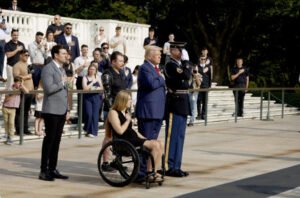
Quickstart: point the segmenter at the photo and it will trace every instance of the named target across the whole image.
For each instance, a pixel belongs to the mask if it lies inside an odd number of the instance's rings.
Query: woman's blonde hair
[[[123,90],[121,91],[120,91],[117,95],[113,104],[112,107],[113,110],[120,111],[124,110],[127,106],[128,101],[131,95],[131,93],[127,91]]]
[[[119,92],[118,93],[116,97],[112,106],[112,109],[117,111],[121,111],[127,108],[127,104],[131,95],[131,93],[127,91],[123,90]],[[109,123],[108,117],[106,120],[105,127],[105,135],[106,137],[111,138],[112,134],[112,129]]]

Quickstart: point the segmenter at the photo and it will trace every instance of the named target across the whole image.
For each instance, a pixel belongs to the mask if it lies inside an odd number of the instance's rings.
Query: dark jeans
[[[237,115],[239,116],[243,116],[244,101],[245,91],[233,91],[234,96],[234,100],[236,103],[236,93],[237,95]]]
[[[206,97],[206,92],[199,92],[198,98],[197,101],[197,108],[198,116],[201,117],[199,116],[203,117],[205,116],[206,108],[206,102],[207,104]]]
[[[24,133],[28,133],[29,131],[28,121],[29,113],[33,96],[32,94],[27,94],[22,96],[26,97],[25,98],[24,109]],[[18,107],[16,110],[15,122],[16,134],[19,134],[20,132],[20,122],[21,114],[20,116],[21,110],[21,104],[19,109]]]
[[[47,114],[43,114],[43,116],[45,124],[45,131],[46,135],[43,140],[42,148],[41,165],[41,171],[44,172],[48,170],[51,171],[55,170],[57,165],[59,148],[64,125],[66,116],[66,114],[61,115]]]
[[[3,77],[3,70],[4,64],[5,50],[4,52],[5,41],[0,41],[0,77]]]
[[[37,89],[40,79],[41,81],[41,76],[43,65],[38,65],[32,64],[33,68],[32,79],[33,80],[34,88]]]

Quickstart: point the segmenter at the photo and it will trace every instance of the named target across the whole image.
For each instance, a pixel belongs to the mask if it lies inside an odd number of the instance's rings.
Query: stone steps
[[[236,119],[232,115],[235,109],[234,99],[232,91],[215,91],[213,92],[209,92],[208,113],[208,117],[207,119],[208,123],[219,122],[231,122]],[[244,117],[238,117],[238,120],[256,119],[260,119],[260,97],[253,97],[251,93],[247,93],[245,96],[244,109]],[[282,108],[281,104],[277,103],[273,100],[270,100],[270,111],[269,113],[270,117],[281,116]],[[63,136],[78,136],[78,128],[77,124],[65,124]],[[284,114],[289,115],[299,114],[299,109],[285,105]],[[73,94],[73,108],[71,111],[71,117],[77,117],[77,94]],[[34,105],[32,105],[32,113],[29,119],[30,127],[30,131],[34,132]],[[263,119],[266,118],[267,114],[268,101],[263,99]],[[24,136],[24,140],[40,139],[43,138],[34,135]],[[0,142],[4,142],[4,129],[5,128],[1,127],[0,132]],[[103,122],[99,122],[99,134],[104,132],[103,126]],[[0,111],[0,125],[3,126],[3,122],[2,111]],[[196,120],[194,124],[204,124],[204,120]],[[222,86],[215,87],[216,88],[221,88],[223,89],[228,87]],[[15,139],[16,141],[20,138],[16,135]],[[82,134],[84,137],[84,132],[82,128]],[[0,84],[0,89],[4,89],[3,88]]]

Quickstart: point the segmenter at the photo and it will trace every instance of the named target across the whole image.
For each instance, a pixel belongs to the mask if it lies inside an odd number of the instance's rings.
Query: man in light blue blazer
[[[72,62],[74,62],[75,58],[79,57],[80,55],[79,42],[77,37],[73,35],[72,34],[72,25],[71,23],[67,23],[65,24],[64,25],[64,33],[59,35],[60,36],[55,37],[55,42],[62,45],[68,49],[70,49],[69,50],[71,54]]]
[[[147,46],[145,49],[145,62],[141,66],[139,70],[138,77],[138,84],[137,101],[135,113],[138,120],[138,130],[148,139],[157,139],[161,128],[164,115],[165,105],[165,80],[161,74],[158,66],[160,62],[161,58],[161,48],[154,46]],[[146,171],[145,169],[146,165],[144,161],[141,166],[141,174]]]
[[[66,116],[68,110],[67,93],[67,89],[65,85],[67,78],[65,72],[63,68],[63,64],[67,62],[67,51],[63,45],[57,45],[52,48],[51,52],[53,60],[43,68],[41,76],[44,94],[43,104],[42,111],[45,124],[45,132],[46,134],[43,140],[42,148],[41,165],[41,173],[40,171],[39,179],[46,181],[52,181],[55,179],[68,179],[68,177],[61,174],[59,172],[56,168],[57,165],[59,148],[60,143]]]

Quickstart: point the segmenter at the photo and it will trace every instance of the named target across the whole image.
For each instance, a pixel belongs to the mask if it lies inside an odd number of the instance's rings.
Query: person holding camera
[[[111,58],[111,63],[112,67],[110,67],[103,72],[102,77],[101,76],[104,92],[104,103],[103,112],[105,125],[106,127],[106,119],[109,111],[119,91],[124,90],[126,90],[126,81],[124,72],[122,68],[124,67],[124,56],[121,52],[117,51],[116,51],[112,53]],[[109,151],[106,151],[103,158],[103,164],[101,165],[103,170],[106,171],[114,171],[114,169],[108,164],[107,159],[109,155]],[[111,139],[109,136],[105,135],[102,145],[104,145]]]
[[[10,31],[9,30],[5,22],[4,16],[2,14],[2,10],[0,7],[0,17],[1,15],[0,22],[0,81],[4,82],[6,81],[3,77],[3,73],[4,61],[5,53],[4,48],[6,41],[7,36],[8,36]]]
[[[188,125],[189,126],[193,126],[194,124],[195,119],[197,111],[197,105],[198,93],[197,91],[193,91],[189,93],[189,99],[191,107],[191,114],[190,119]],[[197,65],[193,65],[192,71],[193,71],[192,75],[189,81],[190,87],[190,89],[199,89],[201,84],[202,79],[202,75],[198,72],[198,67]]]
[[[198,70],[199,72],[202,76],[202,80],[200,88],[205,89],[207,89],[211,87],[211,65],[207,63],[207,57],[204,56],[206,55],[201,55],[199,59],[200,63],[199,61]],[[199,92],[197,102],[198,117],[196,118],[200,119],[205,120],[206,108],[207,101],[206,98],[206,92]]]
[[[35,90],[34,89],[33,81],[32,79],[32,75],[28,69],[28,65],[27,61],[28,61],[29,54],[28,50],[25,49],[20,51],[20,59],[15,65],[13,68],[13,74],[14,78],[18,77],[22,79],[24,86],[29,91]],[[33,96],[32,94],[27,94],[21,96],[25,97],[24,113],[24,134],[28,135],[32,133],[29,130],[28,121],[28,117],[32,100]],[[15,124],[16,130],[16,134],[20,134],[20,108],[18,108],[16,112]]]

